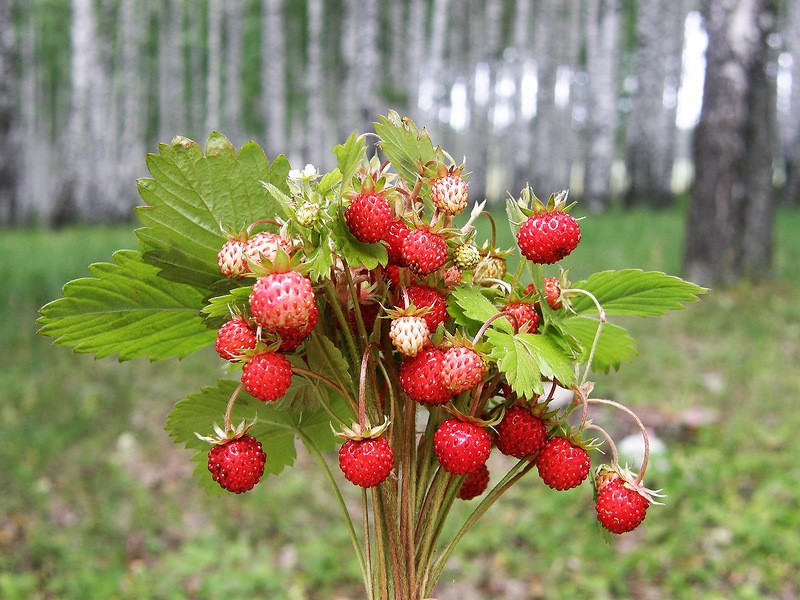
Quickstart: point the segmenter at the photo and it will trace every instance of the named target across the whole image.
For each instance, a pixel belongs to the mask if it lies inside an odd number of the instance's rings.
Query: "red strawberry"
[[[481,494],[487,489],[490,477],[489,470],[484,463],[474,471],[469,473],[461,485],[457,494],[458,499],[469,500]]]
[[[224,323],[217,332],[215,348],[220,357],[226,360],[233,362],[242,356],[244,350],[254,350],[257,344],[257,335],[255,331],[251,329],[247,321],[240,317],[235,317]]]
[[[497,434],[495,441],[498,449],[504,454],[520,459],[533,454],[541,449],[547,440],[548,432],[542,420],[533,415],[530,411],[520,406],[513,406],[506,411],[502,421],[495,427]]]
[[[285,240],[280,236],[276,234],[268,232],[261,232],[256,234],[245,242],[245,247],[244,252],[247,259],[253,263],[260,264],[263,258],[271,262],[275,259],[279,249],[288,253],[290,247]],[[250,270],[248,265],[248,271]]]
[[[402,250],[403,242],[411,230],[405,222],[399,218],[393,220],[387,229],[382,239],[386,244],[389,262],[390,265],[405,266]]]
[[[445,387],[441,375],[444,358],[442,351],[434,347],[428,347],[420,351],[416,356],[404,358],[400,366],[400,383],[402,388],[412,399],[421,404],[430,406],[444,404],[452,397],[452,393]]]
[[[374,487],[384,481],[390,474],[394,466],[394,453],[386,438],[380,437],[355,440],[348,440],[339,449],[339,465],[346,479],[356,485],[366,488]]]
[[[472,389],[479,384],[486,369],[485,364],[480,355],[469,347],[455,346],[445,350],[441,377],[445,385],[452,393],[457,394]]]
[[[573,488],[581,484],[588,474],[591,466],[589,454],[582,448],[573,444],[568,440],[562,437],[551,437],[543,446],[537,459],[537,469],[542,480],[550,487],[557,490],[565,490]]]
[[[439,325],[445,322],[448,316],[446,299],[444,295],[435,289],[419,285],[411,285],[406,290],[409,302],[419,309],[427,308],[429,311],[422,315],[426,322],[431,333],[435,332]]]
[[[548,305],[552,310],[556,311],[562,308],[563,304],[561,296],[561,283],[557,277],[549,277],[544,279],[544,284],[545,290],[544,297]],[[532,282],[526,287],[525,292],[526,295],[533,294],[537,294],[535,286]]]
[[[416,356],[419,352],[429,340],[429,331],[428,326],[424,318],[420,316],[404,315],[392,319],[390,326],[389,336],[395,349],[403,355],[411,357]]]
[[[310,313],[307,325],[303,328],[278,328],[274,331],[280,336],[281,340],[278,350],[281,352],[294,352],[308,336],[316,325],[318,321],[318,310],[314,310]]]
[[[445,264],[447,257],[447,245],[445,241],[440,235],[425,229],[414,229],[408,234],[403,242],[402,253],[407,266],[419,275],[424,276],[437,270]]]
[[[601,525],[612,533],[619,534],[625,533],[634,529],[645,519],[646,513],[650,500],[625,483],[622,478],[617,478],[608,482],[599,490],[596,500],[596,506],[597,518]]]
[[[218,263],[221,273],[227,277],[234,279],[242,279],[249,271],[245,258],[245,243],[238,239],[230,239],[223,244],[218,254]]]
[[[431,186],[431,198],[434,205],[442,212],[449,215],[455,215],[459,214],[466,208],[468,201],[468,184],[460,175],[451,174],[436,179]]]
[[[558,210],[533,214],[522,224],[516,238],[522,254],[526,258],[538,264],[552,264],[562,259],[571,253],[577,246],[580,240],[580,228],[576,220],[571,216]]]
[[[279,328],[305,328],[311,318],[311,314],[318,311],[316,304],[311,279],[295,271],[272,273],[257,279],[249,298],[251,313],[258,324],[268,330],[273,331]]]
[[[243,366],[241,380],[246,390],[254,397],[264,402],[276,400],[284,395],[291,384],[293,373],[290,362],[281,354],[274,352],[265,352],[251,357]]]
[[[506,306],[504,310],[511,313],[516,319],[507,319],[521,332],[536,333],[540,320],[540,316],[533,304],[522,302],[512,302]]]
[[[208,453],[208,469],[211,473],[213,479],[223,488],[231,492],[238,494],[251,490],[264,473],[266,456],[262,449],[261,443],[248,434],[243,436],[214,445]]]
[[[491,439],[488,433],[481,427],[476,424],[455,418],[451,418],[443,422],[434,434],[433,440],[435,453],[444,470],[450,473],[458,475],[466,475],[473,472],[486,462],[490,454],[491,448]]]
[[[363,192],[353,196],[345,213],[345,221],[350,231],[355,238],[362,242],[371,243],[377,242],[383,238],[393,219],[391,206],[388,200],[381,194],[372,192]]]

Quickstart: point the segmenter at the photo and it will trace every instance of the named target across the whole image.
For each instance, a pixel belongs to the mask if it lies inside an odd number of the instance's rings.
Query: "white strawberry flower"
[[[308,162],[303,169],[291,169],[288,175],[291,180],[298,181],[311,181],[320,176],[320,174],[316,167],[312,164]]]

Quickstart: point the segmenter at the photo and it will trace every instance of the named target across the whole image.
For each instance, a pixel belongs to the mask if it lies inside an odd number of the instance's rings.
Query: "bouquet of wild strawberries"
[[[636,421],[647,445],[647,431],[633,412],[613,401],[591,397],[590,369],[607,371],[632,357],[634,343],[625,330],[606,321],[609,315],[659,315],[695,299],[704,289],[662,273],[635,270],[603,271],[575,284],[545,269],[569,255],[580,242],[580,224],[568,213],[565,191],[542,202],[528,189],[507,201],[507,214],[521,253],[515,273],[506,271],[510,252],[497,249],[494,238],[478,245],[473,223],[486,217],[495,231],[494,217],[478,202],[468,214],[468,174],[409,120],[391,112],[374,125],[383,159],[370,155],[365,136],[353,136],[334,149],[338,167],[322,175],[311,165],[292,171],[283,155],[269,163],[260,147],[249,142],[237,153],[224,136],[212,133],[204,153],[194,142],[180,137],[147,158],[151,177],[138,182],[145,205],[139,208],[141,250],[116,252],[113,264],[92,264],[92,277],[69,282],[62,298],[42,308],[42,333],[79,352],[156,360],[183,356],[212,344],[228,367],[224,378],[177,403],[166,424],[175,441],[197,450],[198,474],[204,485],[241,493],[293,463],[297,437],[325,470],[349,530],[370,598],[420,599],[429,596],[457,542],[509,487],[534,468],[548,487],[565,491],[589,479],[594,492],[597,521],[609,532],[621,534],[638,526],[658,494],[642,486],[647,454],[637,474],[619,465],[611,436],[586,417],[590,404],[611,405]],[[344,478],[362,489],[363,531],[357,533],[329,459],[334,451]],[[451,539],[441,539],[453,503],[479,498],[477,506]],[[486,462],[493,450],[513,458],[508,472],[490,475]],[[591,470],[591,451],[607,443],[613,460]],[[557,391],[570,390],[571,401],[561,405],[552,400]]]

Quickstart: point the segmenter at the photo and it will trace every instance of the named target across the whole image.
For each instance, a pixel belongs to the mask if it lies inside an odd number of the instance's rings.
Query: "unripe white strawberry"
[[[416,356],[429,340],[429,331],[428,326],[424,318],[420,316],[401,316],[392,320],[391,322],[389,335],[396,350],[405,356]]]
[[[450,174],[443,177],[437,178],[431,186],[431,198],[435,206],[443,213],[453,216],[459,214],[465,209],[468,202],[468,183],[461,177],[454,174]]]
[[[234,279],[242,279],[249,271],[245,258],[245,243],[238,239],[230,239],[224,243],[218,255],[218,263],[221,273],[227,277]]]

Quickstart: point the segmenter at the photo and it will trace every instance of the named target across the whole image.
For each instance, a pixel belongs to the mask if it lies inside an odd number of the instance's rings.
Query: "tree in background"
[[[0,222],[8,222],[14,218],[17,169],[15,144],[13,137],[15,133],[16,86],[17,78],[15,66],[16,62],[16,38],[12,16],[11,0],[0,0]]]
[[[636,4],[634,70],[635,88],[632,94],[632,107],[627,125],[625,154],[629,185],[625,197],[626,205],[643,204],[657,209],[674,205],[675,197],[672,188],[672,172],[675,149],[677,96],[681,71],[681,53],[684,37],[684,24],[688,10],[688,0],[652,0]]]
[[[772,191],[772,168],[775,110],[775,83],[767,74],[768,50],[767,37],[775,23],[776,13],[775,1],[767,0],[705,0],[703,9],[708,35],[707,61],[702,112],[693,140],[696,177],[691,193],[684,263],[685,274],[702,284],[734,282],[744,276],[761,277],[768,273],[771,265],[773,212]]]

